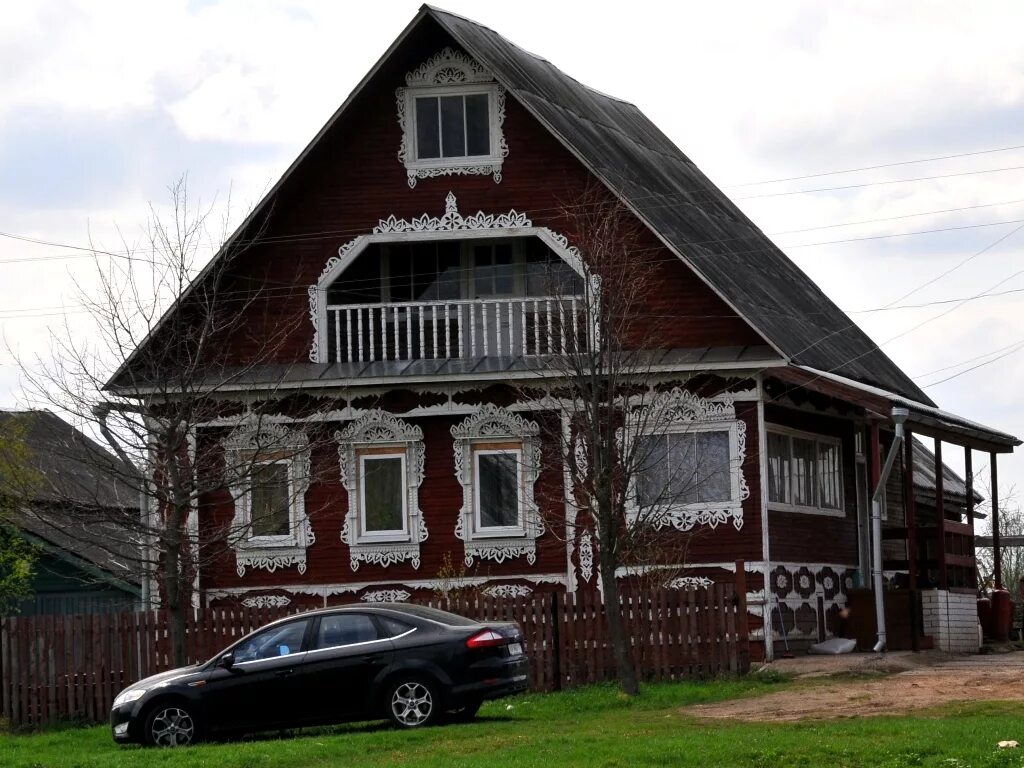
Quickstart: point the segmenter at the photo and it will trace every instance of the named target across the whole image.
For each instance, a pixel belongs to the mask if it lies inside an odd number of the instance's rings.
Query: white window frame
[[[488,559],[499,563],[523,556],[531,566],[536,562],[537,539],[545,533],[545,526],[535,500],[534,489],[539,476],[541,455],[538,424],[494,404],[484,404],[477,412],[450,429],[454,440],[455,474],[463,488],[463,503],[455,528],[455,536],[464,542],[466,566],[472,566],[476,559]],[[478,466],[475,453],[518,453],[520,526],[481,529],[479,521],[479,489]],[[516,444],[517,447],[487,447],[495,444]]]
[[[348,506],[340,538],[349,546],[350,568],[356,572],[362,561],[386,567],[408,561],[416,570],[421,565],[420,546],[428,534],[419,503],[419,490],[425,475],[425,452],[422,429],[382,410],[376,409],[366,412],[334,434],[338,449],[341,481],[347,492]],[[401,454],[404,480],[403,497],[404,518],[402,531],[366,532],[365,525],[363,483],[365,457],[392,457]]]
[[[635,412],[629,415],[627,423],[628,434],[623,428],[616,431],[620,445],[640,436],[709,431],[727,431],[729,435],[729,450],[731,494],[729,500],[713,502],[697,502],[666,505],[654,513],[644,513],[639,506],[636,473],[628,480],[626,517],[630,525],[648,525],[657,530],[670,527],[682,532],[687,532],[698,526],[716,527],[729,521],[737,531],[743,527],[743,503],[750,494],[743,472],[746,443],[746,423],[736,417],[735,407],[731,399],[714,400],[703,398],[683,388],[674,388],[659,394],[640,407],[646,412]],[[650,432],[642,431],[640,427],[646,425],[657,425]]]
[[[236,571],[241,578],[249,567],[273,572],[279,568],[295,565],[301,575],[306,571],[307,549],[315,543],[315,535],[305,509],[305,494],[310,484],[310,459],[308,439],[303,432],[272,423],[257,420],[242,423],[222,441],[226,465],[231,474],[227,479],[235,510],[228,542],[236,554]],[[287,464],[288,471],[289,534],[279,536],[255,536],[252,532],[252,476],[240,474],[242,467],[252,468],[267,464]]]
[[[403,134],[397,158],[406,167],[409,188],[415,188],[418,179],[451,175],[490,175],[500,184],[504,157],[508,156],[508,146],[503,134],[503,126],[505,115],[505,89],[497,83],[492,75],[469,56],[451,48],[445,48],[405,76],[406,86],[396,90],[398,121]],[[488,95],[488,113],[490,132],[490,154],[464,157],[419,159],[416,135],[416,119],[415,98],[423,96],[479,95]]]
[[[479,538],[513,536],[521,537],[526,535],[524,520],[524,488],[524,473],[523,469],[524,453],[521,448],[474,448],[472,452],[473,470],[474,534]],[[481,489],[480,478],[480,457],[486,455],[514,455],[516,459],[517,519],[516,525],[510,526],[484,526],[482,522],[480,494]]]
[[[502,164],[501,148],[502,136],[501,127],[498,120],[498,84],[479,85],[419,87],[405,89],[407,130],[407,142],[411,149],[411,155],[405,160],[405,167],[410,170],[431,169],[452,169],[482,165],[498,166]],[[490,153],[485,155],[469,155],[457,157],[419,158],[416,100],[420,98],[439,98],[449,96],[463,96],[486,95],[488,100],[489,141]],[[444,143],[440,123],[440,102],[438,102],[439,138],[439,152]],[[465,133],[465,111],[464,113],[464,139],[468,144],[468,137]]]
[[[408,481],[406,451],[398,446],[394,446],[395,450],[391,452],[357,452],[359,471],[359,529],[358,540],[362,542],[369,542],[380,541],[384,542],[399,541],[407,541],[409,537]],[[400,459],[401,475],[403,479],[403,486],[401,495],[402,505],[402,527],[398,529],[392,529],[381,531],[369,531],[366,519],[366,498],[365,491],[366,465],[367,461],[393,460]]]
[[[800,505],[789,502],[772,501],[769,496],[768,475],[764,477],[763,489],[769,510],[842,518],[846,517],[844,480],[843,471],[843,452],[842,439],[834,436],[800,430],[771,423],[765,423],[766,438],[765,445],[768,445],[767,436],[773,434],[787,437],[790,442],[789,460],[792,461],[792,438],[814,441],[815,447],[815,455],[818,456],[818,444],[824,444],[836,447],[838,451],[838,479],[839,507],[835,509],[820,506],[820,488],[817,479],[814,484],[815,505]],[[794,475],[790,467],[790,486],[787,490],[787,498],[793,499]],[[769,467],[770,455],[766,460],[765,466]]]

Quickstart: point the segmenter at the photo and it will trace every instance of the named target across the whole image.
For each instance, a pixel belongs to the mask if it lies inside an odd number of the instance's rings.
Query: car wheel
[[[441,704],[436,685],[421,678],[403,678],[391,687],[387,698],[389,718],[400,728],[414,728],[426,726],[436,721]]]
[[[188,706],[179,702],[157,703],[146,720],[144,737],[148,745],[162,747],[173,747],[190,745],[199,741],[199,728],[195,717]]]
[[[478,699],[470,701],[458,708],[449,711],[448,716],[449,720],[456,722],[469,722],[475,718],[482,704],[482,700]]]

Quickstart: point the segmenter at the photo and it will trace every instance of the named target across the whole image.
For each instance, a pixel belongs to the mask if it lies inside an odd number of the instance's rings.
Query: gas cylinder
[[[1004,642],[1008,640],[1012,619],[1012,608],[1009,591],[1000,588],[992,591],[992,638],[998,642]]]

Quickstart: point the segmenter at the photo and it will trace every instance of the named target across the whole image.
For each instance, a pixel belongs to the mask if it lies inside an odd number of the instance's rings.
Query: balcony
[[[506,298],[347,304],[329,304],[327,308],[327,362],[373,362],[393,360],[412,360],[569,354],[587,349],[587,336],[583,296],[532,296]]]

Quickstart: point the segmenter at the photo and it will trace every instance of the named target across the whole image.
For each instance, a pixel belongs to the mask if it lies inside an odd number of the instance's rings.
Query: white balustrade
[[[566,354],[584,350],[586,337],[580,333],[588,326],[582,314],[584,303],[580,296],[566,297],[532,297],[447,301],[336,305],[327,306],[327,331],[332,362],[375,362],[379,360],[407,360]]]

